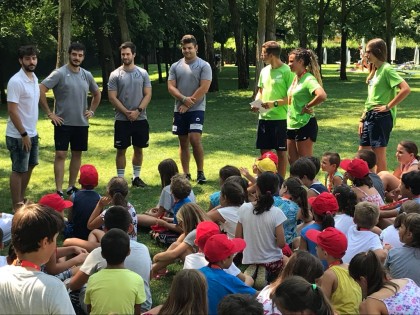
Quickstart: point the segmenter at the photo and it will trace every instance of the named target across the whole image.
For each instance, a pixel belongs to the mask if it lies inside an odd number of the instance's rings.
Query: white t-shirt
[[[347,235],[349,229],[354,223],[353,219],[352,217],[348,215],[343,213],[344,214],[338,214],[334,216],[334,219],[335,223],[334,227],[339,230],[346,235]]]
[[[3,231],[3,243],[6,243],[10,241],[11,239],[11,227],[12,223],[13,215],[8,213],[0,213],[0,227]]]
[[[144,304],[143,308],[148,309],[152,306],[152,299],[150,289],[150,280],[151,264],[152,264],[149,251],[147,247],[143,244],[139,243],[136,241],[130,240],[130,255],[126,259],[124,263],[124,267],[140,275],[144,282],[144,287],[146,295],[146,301]],[[98,247],[91,252],[87,257],[80,269],[84,273],[89,276],[99,271],[107,266],[106,260],[102,257],[101,253],[101,249],[102,248]]]
[[[264,313],[264,315],[281,315],[281,313],[277,308],[275,304],[270,297],[270,296],[272,289],[270,285],[265,286],[260,292],[257,297],[257,301],[263,305]]]
[[[36,127],[38,119],[38,106],[40,95],[40,91],[38,83],[38,79],[33,72],[33,80],[29,80],[22,68],[20,71],[13,76],[9,81],[7,87],[7,102],[16,103],[17,105],[17,112],[23,126],[29,137],[33,137],[37,135]],[[20,132],[15,127],[9,116],[7,121],[6,134],[7,136],[15,138],[21,138]]]
[[[276,228],[288,219],[279,208],[272,206],[270,210],[258,215],[253,214],[254,207],[252,203],[244,203],[240,208],[238,212],[239,216],[238,222],[242,224],[243,230],[243,237],[246,243],[246,246],[243,252],[243,264],[268,263],[280,260],[283,256],[282,251],[277,245],[275,231]]]
[[[137,227],[138,223],[137,214],[135,209],[128,201],[127,205],[127,209],[130,214],[130,215],[132,218],[133,229],[132,233],[129,234],[130,239],[134,241],[137,241]],[[105,215],[105,214],[108,209],[104,209],[100,215],[101,216],[103,220]]]
[[[7,256],[0,256],[0,267],[3,267],[8,265],[7,262]]]
[[[389,244],[394,248],[400,248],[404,245],[400,240],[398,230],[392,225],[390,225],[381,232],[380,239],[382,240],[382,244]]]
[[[357,227],[354,223],[350,228],[347,235],[348,241],[348,245],[346,253],[342,258],[343,262],[348,264],[355,255],[361,252],[365,252],[369,250],[373,250],[382,249],[383,247],[381,243],[380,239],[378,235],[370,231],[361,231],[357,230]]]
[[[63,283],[55,277],[39,271],[30,271],[25,268],[18,266],[6,266],[0,269],[0,314],[75,314],[73,307],[66,289]]]
[[[197,270],[208,265],[209,263],[205,258],[205,257],[204,253],[200,252],[199,252],[197,253],[190,254],[185,257],[183,270],[184,269],[197,269]],[[235,277],[241,272],[239,268],[232,262],[231,266],[228,269],[224,269],[224,271],[231,275],[235,276]]]
[[[221,230],[227,233],[228,237],[231,239],[235,238],[235,235],[237,223],[239,218],[238,215],[238,211],[240,207],[230,206],[228,207],[224,207],[217,210],[222,217],[224,218],[225,222],[220,225],[221,226]]]
[[[170,191],[170,185],[167,185],[162,189],[158,205],[156,206],[162,206],[166,211],[172,213],[173,215],[173,206],[175,202],[175,201]],[[196,199],[193,190],[191,190],[190,195],[187,197],[192,201],[190,202],[195,203]]]

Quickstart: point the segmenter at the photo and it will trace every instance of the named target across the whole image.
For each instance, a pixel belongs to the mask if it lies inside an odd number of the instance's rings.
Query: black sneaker
[[[64,199],[64,195],[62,191],[58,191],[57,189],[56,193],[63,199]]]
[[[187,173],[186,175],[185,173],[186,178],[190,181],[192,180],[191,174]]]
[[[70,196],[71,195],[79,190],[79,189],[74,186],[69,187],[66,191],[66,194]]]
[[[132,186],[135,187],[145,187],[147,186],[141,178],[137,177],[135,177],[132,181]]]
[[[203,184],[207,182],[207,180],[205,176],[203,171],[198,171],[197,174],[197,183],[199,184]]]

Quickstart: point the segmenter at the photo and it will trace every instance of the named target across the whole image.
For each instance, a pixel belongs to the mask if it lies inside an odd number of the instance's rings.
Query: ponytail
[[[279,181],[278,176],[272,172],[263,172],[257,179],[257,185],[259,189],[259,193],[256,204],[253,211],[254,214],[257,215],[264,213],[265,211],[269,211],[272,206],[274,202],[273,194],[278,191]]]
[[[128,185],[127,181],[123,178],[119,177],[112,177],[107,186],[107,191],[108,195],[112,198],[112,204],[120,206],[127,207],[127,202],[126,198],[128,194]]]
[[[291,197],[291,200],[295,202],[300,208],[302,212],[303,218],[306,219],[310,218],[310,213],[307,196],[307,191],[304,187],[303,183],[302,182],[299,178],[295,177],[289,177],[284,183],[283,185],[287,188],[288,193]]]
[[[313,214],[321,220],[318,221],[321,221],[321,230],[323,230],[329,227],[334,227],[335,223],[334,218],[331,212],[328,211],[322,215],[318,215],[315,213]]]
[[[321,86],[323,85],[319,66],[316,55],[312,50],[303,48],[298,48],[294,50],[288,55],[290,55],[294,54],[296,59],[299,60],[303,60],[303,65],[308,68],[308,72],[310,72],[316,79]]]

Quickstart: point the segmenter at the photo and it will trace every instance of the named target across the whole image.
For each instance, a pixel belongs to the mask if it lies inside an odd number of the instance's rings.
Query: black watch
[[[22,138],[28,136],[28,133],[26,131],[20,134]]]
[[[276,99],[273,103],[274,107],[278,107],[278,102]]]
[[[140,113],[144,110],[140,107],[136,109],[140,112],[138,113]]]

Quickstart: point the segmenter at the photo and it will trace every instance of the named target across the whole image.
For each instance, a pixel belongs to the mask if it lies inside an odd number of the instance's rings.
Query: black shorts
[[[289,140],[300,141],[304,141],[308,139],[312,139],[312,142],[316,142],[318,131],[318,126],[317,121],[315,117],[312,117],[306,125],[298,129],[288,129],[287,132],[287,139]]]
[[[269,150],[274,149],[278,151],[287,151],[287,120],[259,120],[258,122],[257,133],[256,148],[263,150]]]
[[[59,126],[54,126],[54,130],[55,150],[58,151],[68,151],[69,145],[70,143],[70,149],[73,151],[87,151],[88,145],[88,126],[68,126],[63,125]]]
[[[393,129],[393,121],[392,116],[390,111],[385,112],[381,112],[367,111],[365,121],[363,125],[362,133],[360,137],[360,146],[369,146],[373,148],[382,147],[387,147],[392,129]]]
[[[129,121],[124,121],[116,120],[114,124],[114,148],[119,149],[125,149],[132,145],[136,147],[144,148],[149,146],[149,125],[147,120],[138,120],[133,122]]]
[[[174,112],[174,116],[172,129],[172,133],[176,135],[186,135],[192,132],[198,133],[202,133],[204,121],[204,111],[194,111],[190,112],[180,113],[178,112]]]

